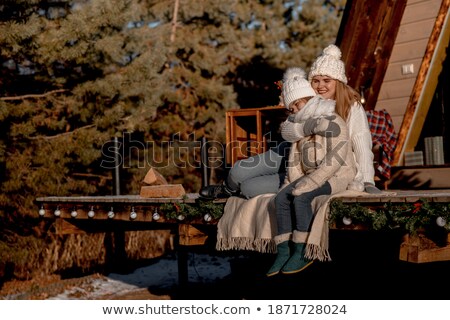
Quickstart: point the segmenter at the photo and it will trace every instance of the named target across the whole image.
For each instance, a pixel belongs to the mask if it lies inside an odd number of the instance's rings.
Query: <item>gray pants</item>
[[[282,142],[281,144],[265,152],[236,162],[230,170],[226,182],[228,188],[234,191],[240,190],[242,195],[247,198],[251,198],[266,193],[277,193],[284,180],[286,172],[285,167],[285,163],[289,150],[291,144],[287,142]]]
[[[291,193],[295,186],[295,185],[301,178],[282,189],[277,195],[275,199],[276,209],[277,227],[278,235],[289,233],[294,230],[307,232],[310,231],[312,219],[314,215],[311,204],[314,198],[321,195],[330,195],[332,190],[328,181],[322,186],[310,192],[304,193],[298,196],[293,196]]]

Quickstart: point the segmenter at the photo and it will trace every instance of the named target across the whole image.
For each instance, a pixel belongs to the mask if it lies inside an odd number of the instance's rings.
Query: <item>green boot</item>
[[[289,259],[290,258],[289,241],[285,241],[280,243],[277,245],[277,255],[273,264],[269,270],[266,274],[267,277],[273,276],[279,273],[281,269],[282,269],[284,265]]]
[[[290,274],[297,273],[303,270],[313,263],[314,260],[310,260],[308,259],[304,256],[304,252],[306,245],[305,243],[294,243],[294,251],[292,255],[289,260],[285,263],[281,270],[282,274]]]

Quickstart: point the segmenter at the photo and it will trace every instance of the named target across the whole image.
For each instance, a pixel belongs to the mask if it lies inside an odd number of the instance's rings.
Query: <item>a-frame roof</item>
[[[395,1],[379,0],[348,0],[336,42],[342,50],[350,85],[364,94],[367,102],[365,106],[366,110],[385,109],[392,115],[399,139],[393,164],[401,165],[405,151],[413,151],[419,139],[443,63],[446,58],[446,49],[449,43],[449,10],[450,0],[399,0]]]

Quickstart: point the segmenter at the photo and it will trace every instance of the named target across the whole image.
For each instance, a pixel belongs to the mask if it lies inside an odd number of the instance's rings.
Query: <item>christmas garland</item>
[[[187,219],[189,220],[201,218],[201,217],[208,222],[213,219],[219,219],[223,214],[224,203],[217,203],[210,201],[197,201],[193,204],[176,202],[172,203],[165,203],[160,206],[160,211],[164,214],[167,219],[175,219],[182,220]]]
[[[383,206],[370,208],[363,206],[359,203],[345,204],[341,201],[336,199],[331,203],[329,219],[331,223],[340,224],[361,224],[372,230],[387,230],[401,228],[411,234],[415,234],[420,230],[441,227],[448,231],[450,230],[450,204],[446,203],[430,202],[426,200],[422,199],[414,203],[385,203]]]
[[[387,202],[382,205],[369,207],[361,205],[360,203],[343,203],[341,200],[335,199],[331,202],[329,219],[330,223],[335,225],[350,224],[355,225],[359,224],[364,226],[367,230],[383,230],[402,229],[411,234],[416,234],[419,230],[439,228],[450,231],[450,203],[429,202],[425,198],[413,203],[397,203]],[[169,203],[165,203],[160,206],[160,211],[168,219],[187,220],[189,221],[203,218],[206,221],[217,220],[223,215],[224,202],[218,203],[210,201],[197,201],[194,203],[183,203],[179,202]]]

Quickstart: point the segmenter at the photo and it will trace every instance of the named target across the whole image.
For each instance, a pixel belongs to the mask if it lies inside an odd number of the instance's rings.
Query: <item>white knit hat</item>
[[[302,68],[296,67],[291,67],[286,70],[283,77],[282,96],[284,105],[287,109],[291,103],[296,100],[302,98],[315,96],[316,94],[310,83],[306,78],[306,73]]]
[[[314,61],[312,65],[308,76],[308,80],[311,81],[314,76],[328,76],[345,84],[347,84],[347,78],[345,72],[345,68],[344,63],[341,59],[341,50],[335,45],[331,44],[324,49],[322,54]]]

